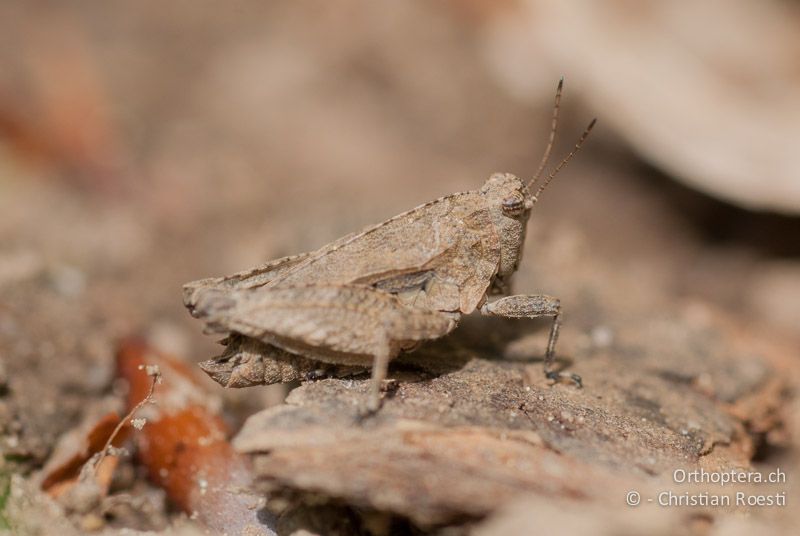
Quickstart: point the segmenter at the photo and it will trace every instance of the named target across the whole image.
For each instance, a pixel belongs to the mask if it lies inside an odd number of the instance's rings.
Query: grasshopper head
[[[530,193],[524,181],[510,173],[495,173],[484,184],[480,191],[486,197],[496,222],[500,217],[518,221],[527,222],[531,209],[535,203],[535,199]]]
[[[531,193],[531,188],[536,185],[545,169],[555,140],[563,82],[563,77],[557,87],[550,134],[548,143],[538,169],[534,176],[527,184],[514,175],[506,173],[496,173],[489,178],[479,192],[486,197],[493,222],[499,235],[501,253],[498,271],[492,284],[492,291],[496,293],[507,293],[509,289],[511,275],[516,271],[522,256],[526,225],[532,208],[552,180],[580,149],[595,124],[595,120],[591,121],[570,153],[538,184],[538,188]]]
[[[512,174],[506,173],[495,173],[486,182],[480,191],[486,200],[489,211],[500,241],[500,263],[493,287],[495,292],[507,292],[511,275],[516,271],[522,255],[522,248],[524,243],[526,225],[535,200],[530,194],[524,181]]]

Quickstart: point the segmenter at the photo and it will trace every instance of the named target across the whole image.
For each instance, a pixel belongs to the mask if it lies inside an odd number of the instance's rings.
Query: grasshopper
[[[549,140],[537,172],[528,183],[509,173],[493,173],[480,189],[444,196],[308,253],[282,258],[231,276],[199,280],[184,285],[184,301],[191,314],[205,323],[207,331],[228,334],[225,354],[200,366],[223,386],[238,387],[296,379],[300,373],[311,373],[320,361],[349,371],[373,367],[367,408],[370,412],[380,408],[381,388],[390,360],[426,341],[442,337],[457,327],[460,317],[478,310],[485,315],[513,318],[552,317],[544,364],[545,376],[554,381],[568,380],[581,387],[580,376],[552,370],[561,319],[560,300],[546,295],[509,295],[511,277],[520,265],[529,214],[550,181],[579,150],[595,123],[591,122],[571,151],[531,194],[547,164],[556,137],[563,79],[557,87]],[[489,295],[505,296],[490,302]]]

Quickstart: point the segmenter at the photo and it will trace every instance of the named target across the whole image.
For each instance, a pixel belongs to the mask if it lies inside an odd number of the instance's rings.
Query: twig
[[[139,367],[146,370],[151,379],[151,384],[147,395],[128,412],[128,413],[117,425],[103,447],[101,455],[94,464],[95,468],[99,466],[107,455],[111,446],[113,441],[126,423],[133,419],[136,412],[149,402],[153,402],[153,397],[156,385],[161,382],[161,373],[157,365],[153,366],[148,366]]]

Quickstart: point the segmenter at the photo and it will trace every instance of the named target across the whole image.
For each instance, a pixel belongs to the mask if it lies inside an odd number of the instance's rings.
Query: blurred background
[[[298,1],[3,2],[0,6],[0,355],[0,421],[4,453],[30,469],[45,461],[57,436],[79,419],[88,401],[109,389],[114,341],[131,333],[145,333],[162,347],[199,362],[217,350],[182,307],[180,288],[188,280],[234,272],[276,257],[313,249],[342,235],[448,193],[477,188],[495,170],[530,177],[546,145],[554,92],[560,75],[566,80],[554,161],[569,150],[592,116],[599,120],[584,149],[557,178],[535,208],[516,291],[560,295],[568,318],[594,315],[603,308],[575,310],[589,292],[601,304],[607,291],[631,311],[690,304],[696,317],[723,311],[760,336],[796,339],[800,313],[800,6],[792,1],[707,0],[670,2],[519,0],[449,0],[442,2]],[[255,409],[281,400],[282,392],[261,389],[257,394],[228,394],[230,404]]]

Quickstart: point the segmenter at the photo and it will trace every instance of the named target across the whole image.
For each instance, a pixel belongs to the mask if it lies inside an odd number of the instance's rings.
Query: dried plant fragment
[[[148,369],[157,366],[163,379],[155,404],[149,404],[137,414],[147,421],[135,437],[139,461],[144,464],[152,481],[164,488],[172,501],[193,518],[215,531],[237,534],[275,534],[268,525],[272,521],[260,511],[260,499],[247,491],[250,484],[250,475],[247,461],[235,452],[227,440],[228,430],[206,390],[182,362],[137,340],[128,340],[122,344],[117,357],[119,375],[129,382],[128,408],[134,407],[144,399],[150,387]]]
[[[55,461],[52,467],[46,469],[41,488],[53,497],[57,499],[78,484],[82,468],[88,464],[94,465],[94,478],[102,495],[107,494],[113,473],[118,463],[117,455],[104,456],[102,460],[94,456],[101,452],[105,452],[110,446],[120,447],[129,436],[129,429],[125,428],[118,430],[118,426],[123,423],[117,413],[111,412],[104,415],[94,423],[81,440],[77,438],[74,434],[63,441],[64,449],[73,451],[71,455],[65,453],[60,455],[68,458],[62,461]],[[78,434],[83,433],[79,429]]]

